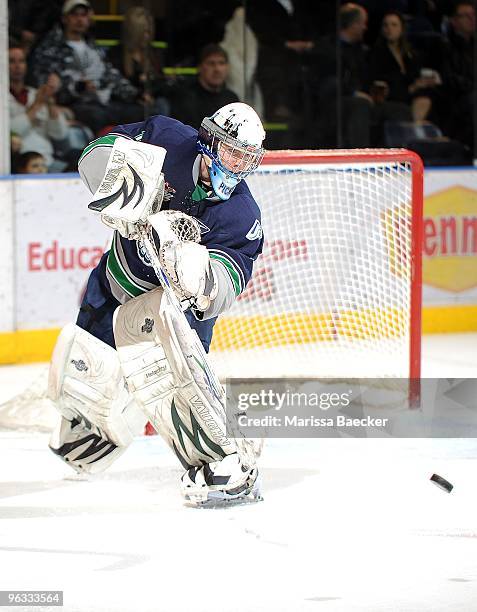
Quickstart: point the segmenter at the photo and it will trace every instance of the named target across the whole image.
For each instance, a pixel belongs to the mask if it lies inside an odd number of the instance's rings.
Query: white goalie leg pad
[[[131,300],[117,309],[113,318],[115,340],[123,371],[129,388],[148,416],[156,430],[165,438],[186,468],[220,460],[238,450],[235,440],[227,437],[225,430],[224,392],[208,366],[198,337],[190,327],[182,313],[168,299],[167,295],[159,288]]]
[[[127,446],[117,446],[103,434],[98,427],[75,418],[71,420],[61,416],[59,421],[50,438],[49,448],[67,464],[79,473],[94,474],[104,471],[126,450]]]
[[[171,405],[175,390],[175,383],[173,374],[157,334],[159,316],[157,299],[153,299],[156,290],[130,300],[125,304],[116,309],[113,319],[113,326],[116,347],[128,388],[151,422],[158,433],[166,435],[167,421],[163,415],[170,415]]]
[[[48,394],[61,414],[69,421],[77,420],[84,423],[86,427],[96,426],[102,433],[103,437],[118,446],[124,447],[129,445],[135,436],[142,432],[147,421],[146,417],[132,399],[126,386],[117,352],[112,348],[74,324],[69,324],[62,330],[55,347],[49,371]]]

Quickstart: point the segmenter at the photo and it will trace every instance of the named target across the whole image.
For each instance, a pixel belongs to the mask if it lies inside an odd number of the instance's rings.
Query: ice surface
[[[184,507],[176,485],[181,472],[159,438],[141,438],[105,475],[86,481],[74,476],[46,449],[47,435],[1,433],[0,476],[0,565],[2,569],[2,589],[65,590],[65,612],[221,610],[225,611],[296,610],[359,611],[474,610],[477,597],[477,568],[475,564],[475,541],[477,537],[477,491],[475,475],[477,466],[477,441],[326,440],[273,440],[267,443],[261,463],[265,490],[263,503],[211,511]],[[452,494],[444,493],[428,480],[433,471],[443,475],[455,485]]]
[[[359,439],[267,440],[261,462],[265,501],[251,505],[212,510],[185,508],[177,488],[181,470],[159,436],[139,438],[106,474],[88,480],[77,477],[46,448],[48,437],[45,433],[2,431],[0,435],[0,547],[1,589],[64,590],[64,612],[117,612],[254,611],[399,612],[476,610],[477,593],[476,541],[477,537],[477,440],[399,440]],[[431,363],[449,376],[477,376],[475,358],[476,335],[467,335],[424,344],[424,373],[430,377]],[[22,368],[0,369],[1,403],[20,383]],[[451,495],[442,491],[428,480],[434,471],[455,484]],[[54,608],[15,608],[11,610],[58,610]]]

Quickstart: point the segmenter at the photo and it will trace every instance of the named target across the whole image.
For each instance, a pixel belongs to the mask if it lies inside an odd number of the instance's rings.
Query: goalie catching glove
[[[180,301],[188,301],[193,308],[202,312],[206,310],[217,295],[218,287],[216,275],[212,267],[208,251],[205,246],[198,244],[200,240],[200,228],[197,220],[183,213],[176,211],[162,211],[149,217],[149,222],[153,230],[154,243],[160,263]]]
[[[192,307],[200,311],[205,311],[217,294],[217,283],[214,271],[211,266],[208,250],[203,246],[193,242],[174,243],[168,241],[160,247],[159,253],[161,264],[180,300],[188,300]]]

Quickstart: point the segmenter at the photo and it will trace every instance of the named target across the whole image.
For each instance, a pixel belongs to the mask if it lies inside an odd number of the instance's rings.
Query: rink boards
[[[69,321],[74,320],[88,275],[110,242],[110,232],[87,209],[89,194],[77,175],[16,178],[4,177],[0,182],[0,267],[2,282],[0,293],[0,363],[48,359],[59,329]],[[424,279],[424,305],[423,332],[477,330],[477,280],[474,276],[477,264],[477,171],[472,169],[446,169],[425,172]],[[246,322],[252,333],[243,333],[244,320],[238,311],[229,318],[223,317],[216,328],[215,343],[219,349],[250,348],[267,329],[280,330],[284,333],[292,327],[299,342],[316,342],[323,339],[322,328],[328,329],[331,312],[310,312],[309,306],[305,317],[300,311],[263,314],[258,307],[254,319],[248,312]],[[269,257],[267,267],[272,269],[275,283],[280,281],[280,253],[291,252],[300,257],[303,236],[281,236],[274,232],[275,257]],[[258,278],[255,302],[270,301],[266,282]],[[362,309],[348,314],[354,318],[354,327],[358,329],[366,308],[364,304]],[[379,315],[394,317],[392,309]],[[258,180],[273,181],[273,177],[264,177]]]

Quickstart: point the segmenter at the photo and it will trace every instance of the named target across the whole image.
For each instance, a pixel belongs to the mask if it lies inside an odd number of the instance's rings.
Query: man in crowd
[[[20,153],[35,151],[43,157],[49,167],[54,163],[54,149],[53,142],[59,142],[65,139],[68,133],[68,125],[64,114],[56,104],[55,97],[60,84],[58,76],[53,73],[48,74],[44,84],[37,89],[25,85],[27,66],[24,50],[18,45],[11,45],[9,49],[9,66],[10,88],[9,106],[11,130],[21,138]]]
[[[474,127],[476,97],[474,83],[474,51],[476,22],[475,17],[475,8],[472,1],[456,1],[449,19],[448,39],[446,45],[445,61],[443,69],[443,83],[447,90],[451,111],[449,131],[451,136],[468,145],[471,149],[474,145]]]
[[[197,79],[192,84],[178,87],[173,97],[171,115],[175,118],[198,129],[204,116],[210,116],[221,106],[238,101],[237,95],[225,86],[229,68],[227,53],[219,45],[209,44],[203,48],[200,54]]]
[[[129,122],[138,121],[143,118],[143,107],[136,102],[137,89],[115,69],[103,59],[102,53],[89,36],[92,13],[91,4],[86,0],[66,0],[62,8],[62,26],[57,26],[49,32],[35,50],[31,62],[32,73],[38,85],[44,84],[49,74],[53,72],[59,76],[60,85],[57,97],[59,103],[72,109],[77,119],[88,126],[95,132],[107,125],[124,121]]]

